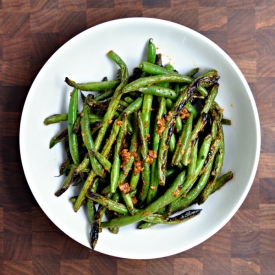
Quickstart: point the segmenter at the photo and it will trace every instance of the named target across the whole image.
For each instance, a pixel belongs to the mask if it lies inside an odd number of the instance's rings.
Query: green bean
[[[142,107],[143,98],[141,97],[139,98],[138,98],[126,108],[123,112],[123,114],[127,115],[128,116],[133,113],[140,109],[141,105]]]
[[[92,121],[102,121],[102,117],[99,116],[94,114],[89,113],[88,115],[89,117],[90,123],[92,123]]]
[[[73,132],[73,126],[77,117],[78,99],[78,90],[76,89],[74,89],[71,95],[69,106],[68,119],[68,128],[69,146],[71,155],[74,163],[77,165],[79,164],[79,159],[78,144],[77,137]]]
[[[216,180],[215,185],[214,185],[212,190],[211,193],[212,194],[218,190],[222,187],[223,187],[225,183],[226,183],[233,178],[233,174],[232,171],[228,171],[228,172],[220,177]]]
[[[87,204],[87,211],[89,219],[91,224],[93,224],[95,217],[95,213],[96,211],[95,206],[93,200],[92,200],[88,198],[86,198]],[[97,178],[94,183],[92,189],[91,187],[91,192],[96,192],[97,188],[99,184],[99,180]]]
[[[155,64],[156,60],[156,48],[153,42],[153,39],[149,39],[147,53],[147,61],[151,63]]]
[[[211,131],[212,141],[215,140],[217,135],[218,131],[217,121],[215,120],[213,120],[211,128]]]
[[[90,223],[93,223],[95,215],[95,211],[96,212],[94,203],[91,199],[87,199],[87,211]]]
[[[170,111],[173,107],[174,103],[173,102],[170,98],[167,98],[166,101],[166,106],[168,111]]]
[[[67,154],[67,157],[60,167],[59,176],[65,174],[66,172],[66,175],[68,170],[69,170],[72,163],[72,159],[70,154]]]
[[[218,137],[212,142],[209,152],[207,160],[206,158],[206,163],[203,168],[203,169],[200,170],[199,175],[206,172],[208,169],[209,171],[209,167],[211,164],[211,162],[210,162],[214,157],[219,149],[222,143],[222,140],[220,136],[216,136]]]
[[[202,209],[197,209],[195,210],[191,210],[185,211],[185,212],[171,218],[166,218],[161,215],[157,214],[153,214],[144,218],[144,222],[145,221],[149,223],[166,224],[178,224],[188,220],[196,216],[200,213]]]
[[[60,142],[61,142],[67,139],[68,137],[68,129],[63,129],[62,131],[58,133],[53,137],[51,138],[49,146],[50,149],[54,147],[54,146]]]
[[[202,109],[201,111],[201,115],[203,113],[208,113],[212,104],[214,101],[217,95],[218,91],[219,84],[217,82],[212,88],[207,98],[206,99],[205,104]]]
[[[225,149],[224,140],[224,135],[221,123],[219,121],[219,124],[218,131],[221,138],[221,145],[216,156],[215,163],[214,161],[214,166],[212,174],[214,177],[214,182],[217,179],[221,172],[223,166],[224,160]]]
[[[167,170],[166,174],[166,178],[168,178],[174,175],[175,175],[175,174],[177,170],[178,169],[172,168],[171,168]]]
[[[180,117],[177,117],[175,126],[177,133],[181,132],[182,130],[183,124],[182,126],[182,121]],[[166,105],[169,112],[173,107],[174,104],[171,99],[167,98],[166,101]]]
[[[211,194],[213,191],[214,187],[216,184],[216,180],[212,179],[214,180],[209,181],[204,188],[200,195],[198,199],[198,204],[200,205],[204,203]],[[227,178],[228,180],[232,178]],[[229,176],[234,176],[232,175],[231,175]]]
[[[146,135],[146,125],[144,125],[144,122],[141,117],[140,113],[138,113],[138,124],[140,132],[141,146],[141,152],[143,164],[143,168],[144,168],[141,174],[142,181],[142,185],[141,190],[139,194],[139,201],[144,202],[147,196],[150,185],[150,166],[148,162],[147,163],[148,149],[148,143]]]
[[[128,103],[123,100],[120,100],[119,103],[119,105],[125,108],[126,108],[130,105]]]
[[[127,209],[123,204],[116,202],[101,195],[93,192],[88,192],[87,197],[105,207],[108,209],[122,214],[125,215],[129,213]]]
[[[147,73],[151,75],[160,75],[173,73],[169,70],[166,70],[166,69],[162,67],[151,63],[146,61],[144,61],[140,63],[139,67],[142,71]]]
[[[159,86],[155,85],[151,85],[151,86],[142,87],[137,89],[137,91],[141,92],[146,95],[149,95],[168,98],[172,99],[176,99],[177,97],[177,95],[175,91],[169,88]]]
[[[139,224],[137,228],[140,229],[146,229],[151,227],[155,225],[155,223],[147,222],[141,222],[143,223]]]
[[[141,210],[134,215],[132,216],[123,216],[112,220],[107,222],[102,222],[101,225],[103,228],[115,226],[123,226],[143,220],[146,216],[149,216],[178,198],[179,194],[179,192],[178,192],[181,188],[183,182],[184,182],[186,175],[186,171],[182,171],[177,177],[172,184],[165,192],[165,193],[156,200],[149,205],[143,210]]]
[[[232,125],[232,121],[228,119],[223,118],[221,121],[222,124],[225,125]]]
[[[165,98],[161,98],[159,101],[159,107],[154,125],[153,140],[152,150],[156,152],[158,152],[159,146],[160,136],[157,130],[158,130],[158,123],[162,118],[163,117],[166,106],[166,102]],[[153,200],[156,196],[158,188],[158,183],[157,164],[157,159],[154,159],[154,160],[151,167],[151,181],[147,196],[147,205],[149,205]]]
[[[148,139],[147,135],[149,135],[150,131],[151,114],[152,110],[153,96],[151,95],[144,95],[144,100],[143,100],[141,116],[144,128],[144,130],[145,138]]]
[[[72,132],[75,134],[77,134],[79,132],[80,126],[80,122],[81,118],[82,117],[78,116],[75,121],[75,123],[74,123]]]
[[[45,119],[43,123],[46,125],[49,125],[54,123],[58,123],[63,121],[67,121],[68,117],[68,116],[67,112],[66,114],[57,114],[50,116]]]
[[[98,121],[94,122],[94,123],[90,125],[91,131],[91,135],[95,134],[97,131],[98,130],[101,128],[102,124],[102,122]]]
[[[175,166],[179,165],[183,157],[185,151],[187,147],[187,145],[191,135],[193,124],[193,113],[190,113],[190,114],[184,126],[180,136],[178,140],[176,150],[173,155],[171,164]]]
[[[174,134],[172,134],[169,144],[169,151],[172,155],[175,151],[176,149],[176,138]]]
[[[81,163],[76,167],[75,172],[77,174],[81,174],[79,173],[83,172],[83,170],[87,168],[90,162],[89,157],[89,156],[90,155],[86,154],[83,159]]]
[[[109,104],[111,100],[111,98],[103,99],[105,100],[99,101],[95,100],[92,94],[89,94],[86,99],[86,103],[90,106],[96,109],[107,109]]]
[[[74,196],[69,199],[70,201],[70,202],[74,204],[76,202],[77,198],[77,196]],[[86,201],[85,202],[86,204]]]
[[[59,114],[53,115],[45,119],[44,122],[45,125],[48,125],[61,122],[63,121],[67,121],[68,119],[68,113],[63,113],[65,114]],[[89,114],[89,116],[90,122],[94,122],[95,120],[98,121],[102,120],[102,118],[98,116],[93,114]]]
[[[118,124],[118,118],[114,123],[112,129],[112,130],[109,137],[102,150],[102,155],[106,157],[108,156],[109,152],[110,152],[113,145],[116,140],[116,138],[119,132],[120,128]]]
[[[59,190],[55,192],[55,195],[59,197],[61,195],[68,189],[72,182],[75,174],[75,170],[76,166],[75,164],[73,165],[72,165],[68,175],[64,181],[61,188]]]
[[[122,121],[122,125],[120,129],[117,141],[115,147],[114,151],[113,162],[111,172],[111,193],[113,193],[115,192],[118,185],[119,176],[121,161],[119,155],[122,149],[123,144],[127,131],[128,118],[125,114]]]
[[[195,177],[196,178],[198,173],[197,172],[196,168],[197,162],[198,143],[198,140],[196,140],[196,141],[191,154],[191,160],[188,166],[187,167],[187,182],[188,180],[192,181]]]
[[[135,173],[135,171],[133,171],[131,176],[130,183],[130,187],[132,190],[136,190],[138,183],[140,179],[141,173]],[[137,157],[139,161],[140,159],[140,150],[138,149],[137,153],[138,157]],[[134,162],[134,167],[136,164],[136,162]]]
[[[208,117],[207,114],[203,113],[199,118],[194,128],[188,141],[188,143],[185,151],[183,156],[182,163],[186,166],[187,166],[190,160],[190,156],[196,140],[197,140],[199,134],[203,129],[205,126],[207,122]]]
[[[108,90],[102,93],[97,94],[94,98],[94,100],[100,101],[104,99],[108,98],[113,95],[115,90],[113,89],[109,89],[111,90]]]
[[[198,74],[199,68],[194,68],[192,71],[187,74],[188,76],[193,77],[194,77],[194,76],[197,72]]]
[[[91,225],[90,238],[90,242],[92,250],[94,250],[98,240],[99,235],[99,231],[102,218],[105,212],[106,208],[101,205],[99,205],[99,206],[96,212],[95,211],[94,219],[93,223]]]
[[[204,139],[204,140],[200,148],[198,157],[197,159],[196,166],[195,171],[196,169],[196,174],[198,174],[202,168],[207,157],[211,144],[212,140],[212,136],[211,135],[207,135]]]
[[[129,172],[133,165],[134,161],[134,157],[133,153],[136,152],[137,152],[138,142],[138,128],[136,124],[137,120],[137,115],[135,112],[134,117],[134,122],[135,128],[134,128],[132,137],[131,141],[130,150],[129,148],[130,158],[128,162],[127,162],[123,168],[123,171],[121,171],[119,177],[118,181],[118,185],[123,184]]]
[[[92,155],[94,155],[99,162],[104,168],[106,171],[110,172],[112,165],[108,159],[97,151],[93,150],[94,149],[89,149],[89,151],[90,151]]]
[[[207,183],[209,179],[213,163],[213,159],[212,159],[208,170],[200,176],[198,183],[191,190],[187,195],[176,202],[170,205],[169,204],[168,212],[169,216],[171,214],[182,210],[189,206],[200,194],[203,189]]]
[[[122,91],[123,93],[127,93],[135,91],[142,87],[158,83],[165,82],[183,82],[190,83],[192,82],[192,78],[182,75],[174,73],[172,74],[162,75],[150,76],[138,79],[128,84],[124,87]]]
[[[128,103],[129,104],[133,103],[134,101],[135,100],[130,97],[128,96],[124,98],[124,101]]]
[[[80,123],[81,125],[81,129],[83,141],[88,151],[89,156],[92,167],[94,171],[97,175],[101,177],[105,177],[104,170],[102,166],[96,158],[90,151],[95,149],[95,147],[90,130],[90,126],[88,114],[89,106],[85,103],[84,102],[83,111],[83,116]]]
[[[198,115],[198,113],[194,106],[189,102],[188,101],[184,107],[188,110],[189,113],[193,113],[194,118],[196,118]]]
[[[126,207],[127,208],[129,213],[131,214],[129,215],[133,215],[138,211],[134,206],[131,195],[129,194],[131,193],[125,193],[122,191],[120,192],[125,203]]]
[[[106,211],[107,219],[110,220],[115,217],[115,212],[111,211],[108,209],[106,209]],[[117,191],[113,194],[112,195],[111,199],[116,202],[119,202],[120,198],[118,193]],[[110,226],[109,231],[114,234],[118,234],[119,230],[119,227],[111,227]]]
[[[95,82],[81,83],[77,83],[67,77],[66,76],[65,81],[68,85],[73,87],[82,91],[103,91],[115,88],[120,84],[120,80],[105,81],[101,82]]]
[[[198,86],[197,90],[202,96],[206,97],[208,94],[208,93],[207,89],[203,86]]]

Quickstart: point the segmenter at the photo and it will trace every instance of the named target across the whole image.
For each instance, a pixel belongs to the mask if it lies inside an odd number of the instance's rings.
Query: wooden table
[[[120,274],[164,274],[196,274],[213,275],[238,274],[242,275],[253,274],[275,274],[275,114],[275,0],[143,0],[0,0],[0,162],[0,274]],[[57,228],[41,210],[31,193],[24,175],[19,154],[19,126],[22,109],[31,84],[38,72],[50,56],[69,39],[86,29],[112,19],[143,16],[170,20],[191,28],[201,33],[214,41],[230,55],[243,72],[253,92],[260,116],[262,135],[261,156],[257,174],[248,196],[236,215],[215,235],[200,245],[185,252],[165,258],[152,260],[128,260],[107,256],[90,250],[75,242]]]

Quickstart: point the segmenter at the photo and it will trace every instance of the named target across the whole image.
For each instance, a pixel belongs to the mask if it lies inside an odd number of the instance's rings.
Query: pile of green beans
[[[199,215],[201,209],[180,212],[191,205],[204,203],[210,195],[220,188],[234,176],[231,171],[221,175],[224,160],[225,148],[223,125],[231,125],[231,121],[223,117],[223,110],[215,100],[218,93],[218,74],[216,70],[209,70],[201,75],[196,67],[186,74],[179,74],[170,63],[163,67],[161,55],[156,53],[156,48],[151,38],[148,43],[147,58],[130,75],[126,64],[113,50],[107,54],[119,67],[116,79],[109,80],[105,77],[99,82],[78,83],[66,77],[65,82],[73,88],[67,113],[50,116],[43,121],[45,125],[66,121],[68,126],[50,140],[50,148],[63,141],[67,156],[60,168],[60,175],[65,175],[64,182],[56,192],[55,196],[60,196],[72,185],[82,185],[80,193],[70,199],[76,212],[85,204],[91,226],[90,245],[94,249],[102,228],[108,228],[113,233],[118,233],[120,227],[138,222],[138,228],[143,229],[158,224],[177,224]],[[83,102],[83,108],[79,110],[79,96]],[[105,213],[108,221],[101,221]]]

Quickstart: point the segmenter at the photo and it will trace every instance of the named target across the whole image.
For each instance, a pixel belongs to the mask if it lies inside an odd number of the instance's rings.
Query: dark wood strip
[[[30,275],[34,274],[32,270],[32,261],[5,261],[3,265],[3,274],[8,275],[16,274],[25,275]]]
[[[91,275],[96,275],[102,273],[107,275],[120,274],[132,274],[130,273],[123,273],[123,265],[121,270],[121,264],[118,262],[123,260],[96,252],[94,251],[95,252],[90,252],[90,258],[89,256],[90,262],[90,269]],[[144,262],[140,261],[140,267],[136,266],[137,270],[139,270],[142,274],[146,274],[142,271],[144,271]],[[126,268],[128,270],[127,265]],[[132,268],[132,272],[134,272],[133,270]]]
[[[259,231],[259,211],[258,209],[254,209],[252,210],[239,210],[234,216],[231,221],[231,231],[234,232],[246,232],[248,227],[250,231]]]
[[[268,229],[272,229],[275,230],[275,204],[260,204],[260,229],[264,229],[264,230]]]
[[[228,36],[228,54],[229,54],[231,58],[244,59],[249,59],[254,60],[256,56],[255,37],[254,33],[253,32],[249,33],[230,33]]]
[[[113,8],[114,6],[114,0],[87,0],[87,8]]]
[[[2,0],[2,8],[6,10],[27,11],[30,9],[30,1],[20,0]]]
[[[181,10],[193,10],[198,8],[198,0],[171,0],[170,3],[171,3],[171,7],[174,9]]]
[[[27,86],[31,84],[30,81],[30,62],[12,61],[3,61],[2,63],[3,81],[3,85],[6,86]]]
[[[69,11],[76,10],[85,10],[86,8],[86,0],[73,0],[75,1],[69,0],[59,0],[59,8],[62,9],[71,10]]]
[[[214,8],[214,9],[210,7],[199,7],[198,11],[199,13],[198,17],[199,19],[199,31],[226,31],[227,27],[227,11],[225,7]]]
[[[30,5],[31,9],[35,10],[36,9],[54,9],[58,8],[58,4],[59,0],[30,0]]]
[[[52,256],[60,256],[62,249],[64,243],[65,237],[64,233],[60,231],[48,232],[38,232],[34,231],[32,234],[32,255],[35,256],[51,255]]]
[[[181,275],[183,271],[183,269],[186,274],[190,274],[203,275],[203,263],[197,259],[195,258],[178,258],[174,260],[174,275]]]
[[[235,0],[227,0],[227,6],[228,8],[237,9],[254,9],[255,7],[255,0],[245,0],[241,1]]]
[[[2,36],[4,37],[11,38],[22,37],[24,38],[30,35],[30,14],[29,12],[25,12],[5,11],[6,12],[3,12]]]
[[[85,275],[89,269],[89,260],[79,260],[73,259],[75,260],[61,260],[60,265],[60,275],[74,274]]]
[[[143,0],[142,3],[143,7],[147,8],[152,7],[164,7],[169,8],[170,6],[170,0],[161,0],[157,1],[151,0]]]
[[[30,25],[31,33],[57,33],[58,31],[58,17],[59,11],[56,9],[49,13],[47,9],[39,9],[41,10],[36,10],[30,14]]]
[[[274,29],[275,25],[274,15],[275,11],[275,4],[273,1],[272,5],[267,5],[256,7],[255,11],[256,25],[255,25],[257,30],[260,29]]]
[[[14,211],[10,211],[6,212],[5,210],[4,215],[4,233],[23,234],[27,234],[31,232],[32,224],[32,217],[31,212],[25,212],[23,213]]]
[[[259,239],[260,241],[260,235],[259,231],[256,231],[248,230],[244,232],[232,232],[231,239],[231,257],[234,258],[245,258],[245,257],[249,258],[258,257],[260,252],[260,244]]]
[[[273,194],[275,193],[275,182],[274,178],[262,178],[264,179],[260,179],[260,189],[259,203],[262,204],[275,204],[275,198]]]
[[[50,231],[51,232],[55,231],[58,232],[59,230],[45,214],[39,206],[35,206],[37,207],[32,207],[31,212],[32,210],[32,232],[46,232]]]
[[[229,9],[228,12],[228,24],[227,26],[228,34],[241,33],[254,33],[255,29],[255,10],[253,9]]]
[[[250,260],[252,259],[240,258],[233,258],[231,261],[232,275],[254,274],[256,275],[258,274],[262,274],[261,271],[260,264],[256,261]]]
[[[4,261],[31,261],[32,259],[32,234],[12,234],[8,233],[10,234],[4,234]]]
[[[39,256],[34,256],[32,257],[33,267],[33,273],[36,274],[42,275],[55,274],[60,274],[60,257],[57,255],[53,255],[44,253],[46,254]]]
[[[198,2],[199,6],[210,7],[225,7],[227,5],[227,1],[225,0],[198,0]]]

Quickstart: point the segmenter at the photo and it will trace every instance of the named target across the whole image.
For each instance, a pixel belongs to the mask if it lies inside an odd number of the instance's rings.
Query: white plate
[[[217,69],[221,77],[219,93],[217,100],[224,109],[224,116],[232,120],[233,125],[225,128],[226,155],[223,173],[231,169],[234,173],[234,179],[219,191],[212,195],[202,207],[203,210],[199,216],[183,224],[172,226],[157,226],[144,230],[137,230],[134,225],[121,228],[118,235],[111,234],[108,230],[102,230],[96,250],[103,253],[119,257],[137,259],[146,259],[164,257],[184,251],[201,243],[213,235],[225,225],[236,212],[244,200],[253,182],[259,158],[260,146],[260,128],[257,110],[251,91],[243,75],[228,55],[215,44],[200,34],[183,26],[170,22],[156,19],[142,18],[131,18],[112,21],[96,26],[81,33],[62,46],[46,63],[37,76],[28,94],[23,111],[20,129],[20,150],[24,171],[31,190],[38,203],[48,217],[66,234],[83,245],[89,247],[88,239],[89,225],[84,210],[80,209],[78,213],[74,213],[69,198],[79,192],[78,188],[72,187],[59,198],[54,196],[54,192],[62,185],[63,177],[57,177],[60,165],[64,159],[64,153],[60,144],[51,149],[48,148],[49,140],[66,124],[45,126],[43,122],[44,118],[55,113],[67,112],[68,101],[71,88],[64,83],[66,75],[77,82],[100,81],[105,75],[110,79],[116,75],[117,67],[105,54],[110,50],[116,51],[128,65],[130,73],[145,57],[147,41],[151,37],[158,48],[158,52],[163,53],[165,62],[170,61],[180,73],[186,73],[191,69],[198,66],[204,70],[209,69]]]

